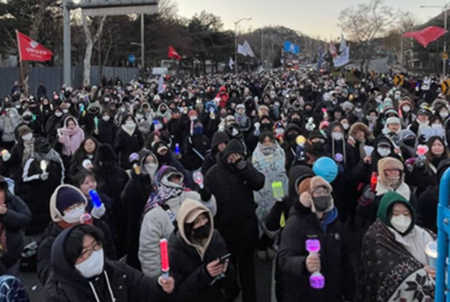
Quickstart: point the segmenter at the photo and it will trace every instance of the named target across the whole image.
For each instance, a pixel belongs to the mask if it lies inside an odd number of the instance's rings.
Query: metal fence
[[[35,94],[40,83],[42,82],[47,89],[48,94],[60,89],[64,83],[63,80],[63,67],[32,67],[30,70],[28,83],[29,85],[29,94]],[[103,67],[101,71],[99,66],[92,66],[90,78],[91,85],[99,85],[103,74],[107,79],[119,77],[124,83],[131,81],[135,77],[139,77],[139,69],[135,68],[111,67]],[[0,68],[0,98],[10,93],[13,82],[20,79],[20,68]],[[83,81],[83,65],[80,65],[72,67],[72,87],[81,89]]]

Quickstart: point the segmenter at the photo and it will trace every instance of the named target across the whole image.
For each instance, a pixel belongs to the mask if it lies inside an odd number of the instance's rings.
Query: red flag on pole
[[[53,53],[49,50],[29,37],[23,34],[16,30],[19,55],[20,61],[38,61],[42,62],[51,60]]]
[[[444,29],[439,27],[434,26],[430,26],[420,31],[408,32],[403,34],[403,37],[409,37],[413,38],[424,47],[426,48],[428,44],[435,41],[441,37],[442,36],[446,34],[447,30]]]
[[[172,46],[169,46],[168,55],[168,57],[176,60],[181,60],[181,57],[175,50]]]

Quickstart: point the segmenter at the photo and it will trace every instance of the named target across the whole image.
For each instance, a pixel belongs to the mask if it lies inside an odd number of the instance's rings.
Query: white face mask
[[[141,114],[137,114],[136,117],[137,120],[142,120],[144,116]]]
[[[63,113],[67,113],[66,114],[70,111],[67,109],[63,109]]]
[[[64,114],[61,112],[57,112],[56,111],[55,116],[60,117]]]
[[[384,157],[388,156],[391,152],[389,148],[377,148],[377,150],[378,154],[382,157]]]
[[[403,233],[409,228],[412,222],[412,219],[409,217],[403,215],[399,215],[397,216],[393,216],[390,221],[392,226],[398,231],[398,232]]]
[[[72,224],[76,223],[80,221],[80,217],[85,213],[85,207],[83,206],[84,207],[79,207],[75,208],[72,212],[65,214],[64,215],[62,218],[64,221],[70,224]]]
[[[435,129],[442,129],[442,125],[440,124],[432,124],[431,127]]]
[[[134,121],[127,121],[125,125],[127,128],[131,128],[135,126],[135,125]]]
[[[343,136],[343,134],[339,132],[332,132],[332,138],[335,140],[342,140]]]
[[[446,119],[449,115],[449,113],[445,111],[443,112],[441,112],[439,113],[440,117]]]
[[[27,134],[23,136],[22,135],[22,140],[25,141],[29,141],[33,138],[33,134],[31,133],[29,133]]]
[[[190,119],[190,121],[194,121],[197,120],[197,116],[191,116]]]
[[[127,110],[123,107],[122,107],[118,110],[122,113],[123,113]]]
[[[344,123],[340,125],[342,125],[344,129],[344,130],[348,130],[350,126],[348,125],[350,124]]]
[[[104,116],[102,117],[103,121],[105,121],[106,122],[110,120],[110,116]]]
[[[410,112],[411,108],[412,107],[406,106],[405,105],[402,109],[403,111],[407,113],[408,112]]]
[[[157,164],[155,163],[146,163],[145,166],[145,170],[152,178],[155,174],[157,169]]]
[[[88,278],[92,278],[92,277],[100,275],[102,273],[104,266],[104,254],[103,249],[98,250],[100,251],[94,251],[88,259],[83,262],[79,264],[76,264],[75,267],[80,273],[83,277]]]

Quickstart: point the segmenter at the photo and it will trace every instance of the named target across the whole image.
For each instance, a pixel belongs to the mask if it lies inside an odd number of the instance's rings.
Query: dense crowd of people
[[[371,75],[349,83],[343,75],[282,69],[270,71],[177,78],[168,76],[124,83],[119,79],[79,90],[64,86],[49,96],[42,83],[36,95],[23,92],[18,82],[1,102],[0,217],[0,281],[10,285],[1,289],[0,296],[14,295],[27,302],[27,294],[20,281],[20,270],[34,270],[45,289],[46,301],[206,301],[235,301],[240,294],[244,302],[256,302],[255,260],[274,261],[273,280],[278,302],[311,301],[318,302],[433,301],[435,270],[424,247],[435,240],[439,180],[450,165],[448,145],[450,137],[449,105],[435,78],[408,76],[402,86],[394,86],[393,74]],[[315,164],[329,157],[338,174],[331,180],[317,172]],[[170,270],[164,269],[166,259],[162,258],[161,239],[167,239]]]

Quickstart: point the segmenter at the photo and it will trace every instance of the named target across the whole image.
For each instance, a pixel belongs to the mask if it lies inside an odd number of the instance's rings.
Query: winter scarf
[[[133,127],[127,127],[125,123],[124,125],[121,126],[121,129],[130,136],[132,136],[134,133],[136,128],[136,124],[133,125]]]
[[[63,139],[63,149],[62,153],[67,156],[72,156],[77,150],[80,146],[85,137],[84,131],[78,126],[77,122],[73,119],[76,124],[76,128],[72,130],[67,128],[67,126],[63,126],[65,127],[58,130]]]
[[[29,159],[36,156],[35,148],[34,145],[35,139],[33,138],[29,141],[24,141],[24,149],[22,159],[22,166],[24,166],[28,160]]]
[[[378,219],[369,229],[363,239],[363,246],[361,256],[361,262],[363,267],[360,273],[359,284],[359,292],[356,301],[370,302],[375,301],[380,302],[403,301],[408,301],[429,302],[434,301],[434,282],[425,271],[424,266],[407,251],[404,245],[397,241],[395,236],[383,222]]]
[[[162,185],[158,186],[158,190],[150,195],[149,199],[146,204],[144,209],[144,213],[146,213],[151,210],[155,208],[160,206],[164,206],[167,201],[173,198],[179,197],[184,191],[185,190],[184,185],[183,183],[180,188],[170,187],[169,187]]]

